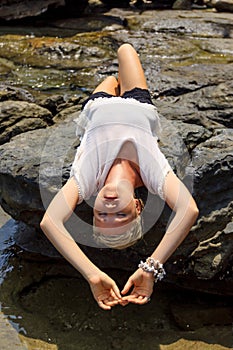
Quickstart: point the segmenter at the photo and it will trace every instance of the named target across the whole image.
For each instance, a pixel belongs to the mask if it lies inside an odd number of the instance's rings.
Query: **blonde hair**
[[[106,235],[101,232],[97,226],[95,226],[95,222],[93,220],[93,235],[96,242],[99,246],[116,249],[124,249],[134,244],[143,237],[143,232],[142,224],[142,219],[141,215],[138,215],[131,223],[131,227],[127,231],[122,234],[110,235]]]

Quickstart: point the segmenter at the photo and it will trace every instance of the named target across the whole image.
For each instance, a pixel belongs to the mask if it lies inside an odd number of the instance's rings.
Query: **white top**
[[[106,178],[115,159],[119,157],[119,153],[127,141],[133,144],[137,155],[136,159],[132,159],[132,153],[124,154],[124,158],[138,163],[142,180],[147,189],[153,194],[157,194],[163,199],[163,188],[164,180],[168,172],[172,170],[167,160],[158,147],[157,136],[160,130],[160,126],[158,114],[155,106],[150,104],[140,102],[134,99],[124,99],[120,97],[104,98],[100,97],[87,103],[84,109],[76,120],[77,124],[77,136],[82,137],[80,145],[78,148],[72,167],[70,175],[75,177],[79,190],[80,199],[79,203],[97,194],[104,185]]]

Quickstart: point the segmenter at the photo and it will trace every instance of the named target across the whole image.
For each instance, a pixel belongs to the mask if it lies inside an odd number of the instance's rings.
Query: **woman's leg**
[[[99,84],[93,92],[93,93],[100,92],[105,92],[107,93],[115,96],[119,96],[119,87],[117,79],[113,76],[109,76],[103,81]]]
[[[119,73],[120,95],[124,94],[125,91],[129,91],[136,87],[143,89],[148,89],[147,84],[143,69],[139,58],[137,53],[133,47],[129,44],[122,44],[118,50]]]

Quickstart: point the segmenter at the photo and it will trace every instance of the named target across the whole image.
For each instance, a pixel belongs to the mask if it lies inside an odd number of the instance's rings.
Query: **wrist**
[[[103,273],[100,269],[96,268],[92,270],[85,274],[84,277],[90,285],[90,283],[95,283],[100,280],[101,273],[102,275]]]
[[[138,266],[141,269],[146,273],[151,275],[152,276],[153,276],[155,284],[158,281],[162,280],[165,277],[166,273],[163,267],[163,264],[159,262],[161,261],[155,260],[151,257],[148,257],[145,262],[141,261],[140,262]]]
[[[138,268],[138,272],[139,272],[142,277],[143,275],[143,278],[145,278],[149,280],[152,280],[154,283],[154,277],[153,273],[145,271],[141,268]]]

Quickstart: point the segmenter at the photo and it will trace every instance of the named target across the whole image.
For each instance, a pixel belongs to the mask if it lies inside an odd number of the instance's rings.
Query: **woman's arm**
[[[121,298],[120,293],[114,281],[91,262],[78,246],[64,226],[65,221],[70,217],[74,210],[78,201],[78,190],[74,178],[71,178],[56,195],[49,206],[41,222],[41,228],[47,237],[55,247],[64,257],[68,261],[83,275],[90,285],[93,294],[100,307],[104,309],[110,309]]]
[[[167,260],[181,243],[187,235],[198,216],[199,211],[194,200],[189,192],[182,182],[177,178],[173,172],[170,172],[166,177],[164,185],[164,193],[166,202],[175,213],[173,218],[168,227],[166,232],[161,241],[150,257],[164,264]],[[124,288],[121,293],[126,294],[132,286],[133,289],[129,296],[126,296],[122,299],[126,302],[132,302],[138,304],[145,304],[149,299],[153,291],[154,281],[153,273],[146,272],[139,268],[128,280]]]
[[[97,267],[90,261],[78,246],[74,240],[64,226],[64,224],[72,214],[75,208],[78,201],[78,190],[74,178],[71,178],[56,195],[50,204],[40,224],[41,228],[47,237],[59,252],[88,280],[92,274],[94,274],[98,271]]]
[[[151,256],[156,260],[160,261],[161,263],[165,263],[167,260],[181,243],[187,235],[197,218],[199,211],[195,202],[192,196],[185,186],[176,176],[173,172],[169,172],[166,177],[164,185],[164,194],[165,200],[168,205],[175,213],[175,214],[167,229],[167,230],[160,243]]]

